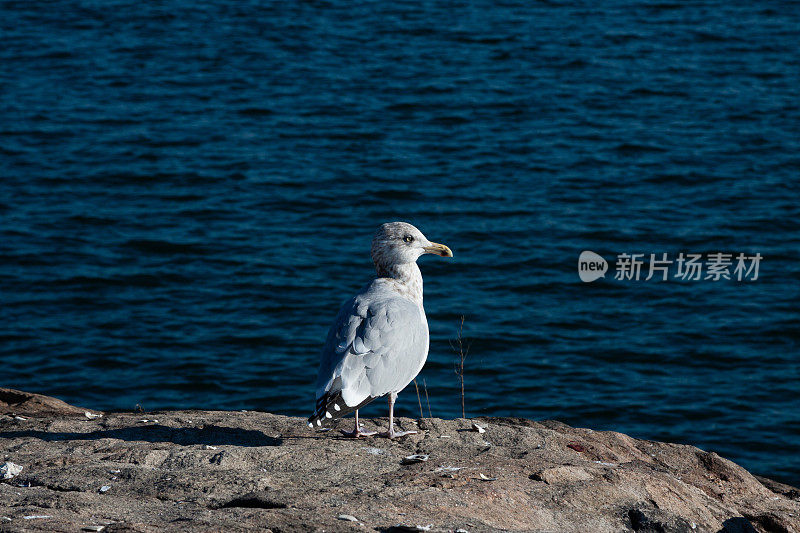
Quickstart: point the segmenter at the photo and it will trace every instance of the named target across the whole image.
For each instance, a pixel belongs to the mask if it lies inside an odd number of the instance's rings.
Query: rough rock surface
[[[181,411],[146,413],[107,413],[96,419],[86,418],[85,411],[45,397],[0,388],[0,462],[10,461],[24,467],[17,476],[0,484],[0,531],[99,531],[188,531],[398,531],[423,526],[431,531],[666,532],[800,532],[800,490],[755,476],[728,460],[690,446],[638,440],[619,433],[573,428],[558,422],[502,418],[479,418],[486,433],[474,431],[471,420],[400,419],[400,426],[421,432],[392,442],[378,436],[353,441],[335,432],[313,432],[300,419],[257,412]],[[403,458],[413,454],[426,454],[429,460],[403,465]],[[386,425],[385,419],[365,420],[368,428]]]

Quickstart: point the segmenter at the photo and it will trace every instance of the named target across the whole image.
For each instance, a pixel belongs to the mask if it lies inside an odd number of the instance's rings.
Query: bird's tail
[[[327,392],[317,399],[314,414],[308,418],[308,425],[310,428],[323,426],[330,420],[335,420],[340,418],[359,409],[374,400],[374,397],[369,396],[357,406],[348,406],[342,398],[341,391],[335,392]]]

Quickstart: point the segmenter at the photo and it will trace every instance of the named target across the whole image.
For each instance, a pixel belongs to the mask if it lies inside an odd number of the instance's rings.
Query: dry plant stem
[[[424,419],[424,416],[422,408],[421,399],[418,386],[418,385],[415,378],[413,382],[415,386],[420,412],[420,419]]]
[[[456,370],[456,374],[458,375],[460,383],[462,418],[465,418],[465,401],[464,378],[464,364],[470,347],[464,347],[463,340],[463,327],[465,316],[462,315],[461,317],[457,340],[459,360]]]
[[[429,413],[429,418],[432,418],[430,403],[428,393],[426,381],[423,377],[423,383],[426,400]]]

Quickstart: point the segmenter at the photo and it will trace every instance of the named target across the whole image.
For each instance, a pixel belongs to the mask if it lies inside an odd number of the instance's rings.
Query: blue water
[[[455,259],[421,258],[431,336],[430,356],[423,373],[434,417],[461,415],[452,342],[465,315],[467,414],[555,418],[576,425],[627,432],[638,437],[688,443],[718,452],[757,472],[800,486],[800,257],[800,5],[796,2],[531,2],[239,2],[25,1],[0,1],[0,385],[54,395],[76,404],[101,409],[161,408],[260,409],[295,415],[310,414],[318,352],[339,305],[373,275],[368,246],[376,226],[385,221],[406,219],[454,250]],[[761,253],[757,281],[614,281],[617,253]],[[583,284],[577,276],[577,257],[591,249],[613,262],[605,279]],[[414,388],[400,395],[399,413],[419,416]],[[365,409],[366,416],[385,416],[382,400]]]

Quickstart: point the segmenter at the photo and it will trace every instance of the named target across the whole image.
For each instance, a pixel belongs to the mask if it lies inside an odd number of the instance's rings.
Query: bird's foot
[[[359,426],[358,428],[351,431],[341,430],[340,431],[344,436],[354,438],[373,436],[378,433],[374,431],[365,431],[363,426]]]
[[[388,431],[379,433],[379,436],[384,437],[391,439],[399,438],[404,436],[419,433],[415,430],[405,431],[397,431],[392,428]]]

